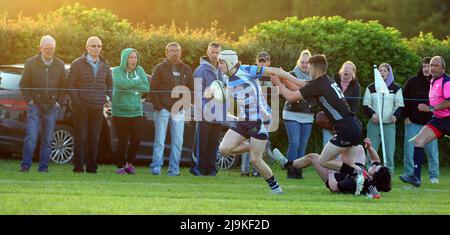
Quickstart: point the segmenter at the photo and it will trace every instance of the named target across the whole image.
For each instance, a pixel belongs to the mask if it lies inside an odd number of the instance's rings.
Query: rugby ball
[[[211,83],[210,88],[212,90],[213,94],[213,98],[218,101],[222,103],[224,103],[226,100],[226,92],[223,84],[224,83],[219,80],[216,80]]]

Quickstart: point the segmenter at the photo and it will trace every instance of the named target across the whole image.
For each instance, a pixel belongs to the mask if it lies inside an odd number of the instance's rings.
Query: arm
[[[446,100],[442,102],[435,106],[434,105],[434,110],[445,109],[450,109],[450,100]],[[422,103],[418,105],[418,107],[419,111],[428,112],[432,112],[431,109],[431,107],[425,104]]]
[[[76,86],[76,82],[78,75],[78,70],[77,65],[76,63],[72,63],[70,67],[67,79],[67,86],[68,92],[67,92],[69,95],[73,104],[79,104],[80,102],[78,91]]]
[[[193,72],[191,68],[189,66],[187,70],[187,74],[188,84],[187,83],[190,92],[189,95],[191,102],[192,106],[194,104],[195,100],[194,87],[195,89],[194,83]]]
[[[32,80],[31,73],[31,66],[28,64],[30,63],[25,63],[24,70],[24,74],[23,72],[22,78],[19,85],[20,88],[30,88],[31,84],[31,78]],[[24,98],[27,103],[27,104],[31,102],[33,98],[32,99],[31,90],[29,89],[23,89],[21,91]]]
[[[377,152],[373,147],[370,139],[369,138],[365,138],[367,139],[364,139],[365,147],[367,149],[370,159],[371,162],[380,162],[380,158]]]
[[[279,87],[279,91],[287,101],[292,102],[303,100],[303,96],[301,94],[299,90],[293,91],[292,91],[289,89],[283,84],[281,82],[278,77],[279,76],[271,76],[271,80],[273,85]]]
[[[61,69],[61,77],[59,78],[59,82],[58,87],[60,90],[58,92],[58,96],[57,101],[60,106],[61,106],[64,100],[66,93],[64,89],[65,89],[66,77],[66,71],[64,65],[63,66]]]
[[[434,107],[435,110],[444,109],[449,109],[450,107],[450,100],[447,100],[439,104]]]
[[[108,65],[107,71],[108,69],[107,75],[105,79],[106,87],[107,91],[105,92],[106,94],[110,99],[112,102],[112,91],[113,87],[112,82],[112,73],[110,68]]]
[[[399,120],[403,115],[404,104],[403,97],[402,89],[399,89],[395,95],[394,105],[395,109],[395,113],[394,111],[393,116],[395,116],[396,120]]]
[[[115,73],[114,76],[114,82],[116,87],[121,90],[139,90],[139,87],[143,84],[146,82],[148,83],[147,79],[142,77],[141,78],[141,74],[139,74],[140,78],[138,79],[128,79],[123,77],[122,74],[118,73]]]
[[[372,97],[368,86],[367,89],[366,89],[363,101],[363,105],[364,111],[367,117],[370,119],[372,118],[373,114],[375,114],[375,112],[372,108]]]
[[[405,119],[409,118],[410,114],[410,102],[412,101],[409,101],[410,97],[410,88],[409,81],[411,80],[408,80],[405,85],[404,88],[403,93],[404,101],[404,105],[403,116]]]
[[[157,66],[154,71],[152,77],[152,79],[150,85],[152,88],[152,90],[157,91],[159,90],[160,82],[160,71],[159,66]],[[160,97],[158,93],[154,92],[150,92],[150,96],[155,109],[155,110],[160,111],[164,108],[163,107],[160,101],[159,97]]]
[[[141,81],[134,89],[142,93],[146,93],[149,92],[149,83],[148,78],[145,71],[142,67],[140,67],[138,68],[138,72],[139,80]]]
[[[353,96],[350,101],[349,104],[350,104],[350,108],[352,112],[357,113],[359,110],[360,101],[359,99],[361,91],[360,92],[361,87],[360,87],[359,83],[356,83],[356,88],[353,94],[351,95]]]
[[[298,89],[303,88],[307,83],[306,81],[298,79],[292,75],[285,71],[279,68],[269,67],[265,67],[264,71],[264,75],[269,76],[274,75],[286,80],[298,86]]]
[[[332,192],[340,192],[339,190],[337,181],[334,176],[334,172],[333,171],[329,171],[328,177],[328,181],[329,187]]]

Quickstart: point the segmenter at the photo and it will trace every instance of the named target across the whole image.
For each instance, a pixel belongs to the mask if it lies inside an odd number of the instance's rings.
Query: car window
[[[21,74],[16,72],[17,71],[9,71],[5,69],[1,69],[3,70],[0,70],[0,89],[14,90],[19,89],[19,85],[21,77]]]

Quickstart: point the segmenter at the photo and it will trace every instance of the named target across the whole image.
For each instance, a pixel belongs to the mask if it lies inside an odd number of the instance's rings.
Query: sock
[[[339,171],[339,172],[344,173],[350,175],[355,174],[353,173],[357,173],[357,169],[354,168],[350,166],[345,163],[343,163],[340,170]]]
[[[266,181],[271,189],[273,190],[279,187],[279,185],[276,180],[274,176],[273,176],[268,179]]]
[[[420,181],[421,179],[421,169],[424,156],[425,155],[424,148],[420,147],[414,147],[414,153],[413,157],[414,161],[414,174]]]
[[[294,161],[290,160],[283,166],[287,169],[287,168],[291,168],[293,166],[293,162]]]

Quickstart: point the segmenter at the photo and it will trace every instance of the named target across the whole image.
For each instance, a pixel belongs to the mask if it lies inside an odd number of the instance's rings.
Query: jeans
[[[92,173],[96,173],[97,169],[97,165],[96,161],[98,152],[99,139],[102,126],[103,122],[103,107],[89,107],[78,105],[80,106],[75,107],[74,114],[75,122],[75,132],[76,138],[75,143],[74,170],[83,170],[86,164],[86,172]]]
[[[60,108],[54,107],[50,107],[47,109],[43,109],[40,105],[34,104],[29,104],[27,112],[26,133],[24,141],[22,161],[21,165],[22,167],[31,168],[33,154],[35,150],[39,133],[41,132],[40,158],[39,161],[39,171],[44,171],[48,170],[49,161],[51,152],[51,146],[53,138],[53,133],[56,125],[57,113]]]
[[[305,153],[308,141],[310,137],[312,127],[312,123],[300,123],[296,121],[284,120],[285,125],[287,132],[289,143],[287,155],[288,159],[293,161],[298,158],[303,157]]]
[[[393,175],[394,173],[394,156],[395,152],[396,132],[396,127],[394,123],[383,124],[384,138],[386,154],[386,162],[383,164],[388,167]],[[380,146],[381,140],[381,135],[379,125],[374,123],[370,120],[367,125],[367,137],[371,139],[373,148],[377,151]],[[381,152],[380,159],[381,160],[384,158]]]
[[[333,135],[330,131],[326,129],[322,129],[323,137],[323,146],[324,148],[326,144],[332,139]]]
[[[116,153],[116,164],[117,168],[123,168],[126,162],[132,164],[134,163],[135,157],[140,145],[141,139],[143,120],[142,115],[137,117],[112,117],[113,123],[117,134],[118,140],[118,145]],[[124,156],[127,151],[127,157]]]
[[[163,109],[155,112],[154,122],[155,124],[155,137],[153,151],[153,157],[152,162],[150,166],[153,174],[160,174],[164,159],[163,157],[165,140],[166,138],[167,127],[170,119],[171,148],[169,162],[168,175],[179,175],[179,166],[181,155],[182,148],[183,144],[184,124],[184,112],[173,115],[168,111]]]
[[[414,171],[413,165],[414,165],[413,155],[414,153],[414,145],[413,141],[410,142],[408,141],[419,133],[423,126],[415,123],[405,124],[405,130],[404,153],[404,175],[406,176],[413,175]],[[433,178],[439,178],[439,157],[438,142],[436,139],[426,145],[425,146],[425,151],[428,157],[429,171],[429,175],[430,179]]]
[[[202,175],[210,175],[211,173],[215,173],[215,165],[217,157],[217,154],[221,132],[221,124],[214,123],[210,123],[205,121],[201,121],[197,123],[196,149],[196,153],[198,161],[198,169]]]

